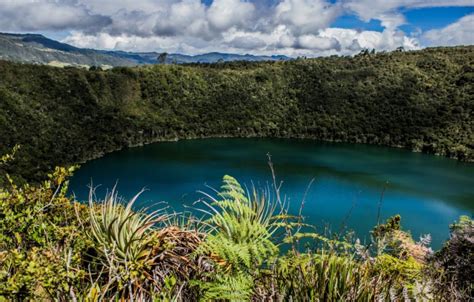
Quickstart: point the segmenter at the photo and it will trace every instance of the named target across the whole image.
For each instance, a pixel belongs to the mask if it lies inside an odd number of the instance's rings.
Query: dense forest
[[[376,144],[398,147],[470,161],[474,160],[474,121],[471,116],[474,106],[474,46],[424,49],[420,51],[379,53],[365,51],[353,57],[332,57],[312,59],[299,59],[283,62],[240,62],[209,64],[165,65],[138,67],[118,67],[106,71],[99,69],[59,68],[0,61],[0,154],[8,153],[16,144],[21,146],[15,160],[0,168],[18,180],[40,181],[55,167],[81,162],[124,147],[164,140],[221,136],[250,137],[258,136],[311,138],[323,140]]]

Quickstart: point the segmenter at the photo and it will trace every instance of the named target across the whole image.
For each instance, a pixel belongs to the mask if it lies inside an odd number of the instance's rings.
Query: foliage
[[[131,291],[135,294],[142,287],[141,283],[147,278],[146,271],[155,264],[158,254],[153,254],[160,249],[153,246],[159,244],[159,241],[154,241],[152,230],[156,223],[166,221],[167,216],[159,216],[157,212],[151,214],[133,211],[132,207],[139,195],[138,193],[125,207],[119,204],[119,199],[117,194],[114,190],[108,194],[103,202],[98,205],[99,209],[94,205],[98,202],[92,198],[92,193],[89,202],[90,215],[89,213],[91,239],[95,241],[95,249],[99,255],[98,259],[106,270],[109,281],[106,287],[115,287],[116,291],[120,291],[124,289]]]
[[[164,140],[221,136],[244,137],[292,137],[394,146],[466,160],[473,160],[473,77],[474,47],[462,47],[427,49],[412,52],[370,53],[353,57],[334,57],[277,62],[240,62],[216,64],[162,65],[132,68],[116,68],[104,71],[69,68],[65,69],[0,61],[0,154],[6,153],[16,144],[23,145],[15,160],[0,168],[15,179],[40,182],[54,167],[78,163],[124,147]]]
[[[14,146],[10,153],[5,154],[0,157],[0,165],[3,165],[14,159],[14,157],[17,152],[20,148],[20,147],[21,146],[17,145],[15,146]]]
[[[216,197],[201,201],[207,206],[207,220],[185,216],[172,219],[164,212],[151,213],[133,210],[133,205],[138,195],[125,205],[120,202],[117,193],[113,190],[102,203],[91,199],[88,206],[66,197],[67,179],[74,169],[57,168],[42,185],[18,185],[10,178],[7,186],[0,190],[0,300],[69,301],[133,300],[148,301],[192,301],[199,300],[262,301],[335,301],[469,300],[472,295],[473,221],[465,216],[451,226],[451,237],[442,250],[425,260],[429,253],[425,248],[426,241],[414,242],[410,235],[402,230],[399,216],[392,217],[386,223],[374,227],[374,241],[366,246],[344,239],[330,239],[320,234],[290,232],[282,243],[277,241],[276,230],[285,227],[285,210],[277,207],[268,191],[246,190],[233,177],[225,176],[221,190]],[[306,250],[292,249],[286,251],[280,248],[284,242],[292,243],[303,238],[313,241]]]
[[[65,297],[72,298],[85,289],[83,281],[87,273],[86,268],[82,266],[82,260],[81,256],[91,243],[82,231],[76,216],[85,217],[86,213],[85,207],[79,204],[74,204],[66,197],[67,185],[66,179],[73,169],[57,168],[48,181],[44,182],[41,187],[26,185],[20,188],[11,181],[8,187],[0,191],[0,295],[12,300],[21,299],[44,299],[48,297]]]
[[[396,215],[387,219],[386,224],[380,224],[374,227],[372,234],[378,253],[382,252],[395,257],[399,259],[408,260],[413,257],[417,262],[424,263],[431,254],[432,252],[429,247],[430,239],[429,235],[424,237],[424,241],[415,242],[410,234],[402,230],[401,225],[401,219],[400,215]]]
[[[148,250],[148,246],[152,239],[150,235],[150,231],[156,222],[165,220],[166,218],[140,212],[133,211],[132,207],[139,195],[136,195],[124,208],[118,204],[117,192],[113,191],[106,196],[104,201],[100,206],[100,211],[98,212],[94,205],[96,201],[90,197],[89,203],[90,209],[90,221],[93,237],[103,249],[103,253],[107,254],[112,252],[114,260],[123,263],[129,262],[132,263],[148,258],[151,254]]]
[[[348,251],[340,252],[324,248],[314,252],[310,251],[303,253],[289,253],[284,257],[280,257],[276,263],[270,284],[279,289],[278,296],[283,300],[326,301],[352,301],[395,300],[410,298],[420,299],[427,297],[427,285],[422,278],[423,264],[413,258],[402,259],[383,253],[376,257],[364,259],[359,258],[357,253]]]
[[[254,287],[254,281],[252,275],[241,272],[237,272],[232,274],[226,274],[218,273],[214,275],[211,282],[202,281],[198,282],[195,282],[203,293],[200,300],[207,301],[221,300],[228,301],[247,301],[251,300]]]
[[[422,276],[423,263],[420,262],[411,257],[406,259],[401,259],[387,254],[383,254],[376,257],[371,270],[377,285],[382,288],[378,291],[378,295],[391,300],[410,298],[419,299],[426,298],[427,294],[423,288],[428,286],[423,279]]]
[[[130,200],[126,206],[121,204],[117,194],[114,190],[108,194],[103,202],[98,202],[92,198],[92,192],[89,201],[89,213],[90,227],[86,230],[94,243],[93,251],[96,256],[88,260],[96,278],[94,287],[99,299],[125,299],[151,300],[156,299],[170,301],[189,299],[194,296],[193,288],[184,288],[192,275],[196,273],[199,263],[193,261],[192,256],[202,239],[202,235],[184,225],[173,225],[169,215],[165,213],[163,209],[150,213],[143,211],[134,211],[132,208],[140,193]]]
[[[208,206],[212,215],[207,222],[211,227],[203,243],[197,251],[201,253],[209,255],[217,265],[217,273],[211,282],[199,283],[204,291],[204,299],[213,299],[248,300],[252,293],[253,287],[253,276],[257,275],[264,264],[278,253],[278,249],[272,240],[272,236],[277,228],[274,224],[279,221],[274,219],[276,206],[268,198],[267,194],[258,194],[254,188],[251,196],[245,192],[235,178],[226,175],[223,179],[223,184],[217,199],[211,197],[212,203],[203,202]]]
[[[395,231],[399,231],[401,226],[401,219],[400,215],[395,215],[395,216],[388,218],[385,224],[380,224],[373,228],[372,235],[376,238],[381,238]]]
[[[474,295],[474,222],[469,216],[461,216],[459,220],[450,226],[451,234],[450,238],[444,245],[442,249],[435,254],[430,260],[433,278],[436,282],[435,285],[438,295],[447,300],[469,301]]]
[[[284,257],[279,258],[275,266],[275,279],[279,290],[279,294],[284,300],[325,301],[352,301],[363,300],[373,298],[374,292],[370,289],[370,285],[368,276],[362,265],[350,256],[339,256],[333,253],[326,253],[323,251],[319,253],[290,254]]]
[[[0,299],[47,301],[55,300],[66,301],[94,301],[117,298],[152,299],[185,300],[194,298],[194,289],[184,288],[190,278],[203,268],[191,258],[203,236],[192,229],[186,230],[185,226],[161,225],[160,229],[151,228],[151,223],[162,221],[166,216],[157,217],[153,215],[132,211],[130,203],[128,208],[116,203],[116,194],[109,195],[106,203],[88,207],[67,197],[67,179],[74,169],[57,168],[43,184],[34,186],[26,185],[18,186],[10,178],[10,184],[0,191]]]

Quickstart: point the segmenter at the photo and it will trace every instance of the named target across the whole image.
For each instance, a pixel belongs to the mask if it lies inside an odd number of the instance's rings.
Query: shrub
[[[444,245],[442,249],[433,255],[430,259],[430,268],[433,280],[435,281],[436,294],[440,296],[440,298],[448,300],[469,301],[474,295],[474,221],[467,216],[461,216],[459,220],[450,226],[451,235],[449,239]]]
[[[67,185],[66,179],[73,169],[57,168],[48,181],[39,186],[26,185],[19,187],[10,180],[10,185],[0,191],[0,295],[13,300],[73,299],[88,287],[84,280],[87,273],[82,261],[82,255],[90,247],[91,243],[81,230],[80,223],[78,217],[86,217],[86,208],[79,204],[74,204],[66,197]]]

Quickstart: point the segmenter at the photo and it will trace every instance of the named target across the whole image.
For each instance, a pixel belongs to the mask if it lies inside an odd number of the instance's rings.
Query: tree
[[[168,56],[168,53],[166,52],[164,52],[160,54],[157,59],[159,64],[165,64]]]

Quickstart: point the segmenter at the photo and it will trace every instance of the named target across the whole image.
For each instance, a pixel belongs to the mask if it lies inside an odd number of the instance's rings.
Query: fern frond
[[[198,253],[210,255],[218,267],[218,271],[213,281],[202,288],[205,292],[205,297],[214,299],[247,300],[251,295],[253,288],[253,277],[258,270],[262,268],[266,262],[278,253],[278,247],[272,240],[272,234],[278,229],[281,224],[282,213],[276,213],[276,205],[271,200],[266,192],[258,192],[254,187],[251,192],[244,190],[237,180],[227,174],[223,179],[223,184],[216,198],[206,195],[212,200],[208,202],[203,202],[209,209],[208,213],[213,213],[206,223],[211,227],[205,240],[198,249]]]
[[[209,301],[219,300],[238,301],[250,301],[253,285],[253,279],[250,275],[242,273],[234,275],[219,275],[214,281],[210,282],[202,282],[199,284],[204,293],[202,300]]]

